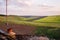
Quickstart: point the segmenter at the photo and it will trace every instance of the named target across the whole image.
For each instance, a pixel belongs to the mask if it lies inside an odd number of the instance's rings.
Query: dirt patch
[[[28,35],[33,34],[34,34],[34,32],[36,28],[36,27],[28,25],[26,25],[16,24],[8,23],[8,25],[6,25],[6,23],[1,24],[0,22],[0,29],[6,31],[7,31],[8,28],[13,28],[14,31],[18,34],[23,34],[21,35],[26,34],[30,34]]]

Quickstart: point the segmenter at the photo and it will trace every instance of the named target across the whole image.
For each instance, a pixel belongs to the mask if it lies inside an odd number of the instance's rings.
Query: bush
[[[39,35],[44,34],[50,38],[59,39],[60,37],[60,28],[56,28],[50,27],[37,27],[36,31],[35,32],[36,35]]]

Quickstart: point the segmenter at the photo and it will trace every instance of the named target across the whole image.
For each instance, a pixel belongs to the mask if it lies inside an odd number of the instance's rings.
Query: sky
[[[13,15],[26,16],[47,16],[56,15],[60,15],[60,0],[7,0],[7,8],[8,12],[7,10],[8,14],[6,15]],[[6,0],[0,0],[0,14],[6,14]]]

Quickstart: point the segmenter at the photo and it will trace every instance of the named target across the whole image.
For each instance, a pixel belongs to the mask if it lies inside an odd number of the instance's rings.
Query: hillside
[[[7,19],[9,20],[11,19],[15,20],[14,19],[16,20],[23,21],[32,21],[40,19],[45,17],[47,16],[20,16],[12,15],[8,15]],[[6,19],[6,15],[0,14],[0,18],[3,17]]]
[[[31,21],[29,22],[40,19],[40,18],[44,18],[43,17],[37,16],[18,16],[12,15],[8,15],[7,18],[8,23],[9,21],[12,22],[17,22],[17,23],[21,21],[26,21],[24,22],[29,21],[27,22]],[[0,21],[5,22],[6,22],[6,15],[0,15]]]
[[[7,18],[7,22],[10,23],[16,24],[29,25],[30,27],[30,25],[34,26],[38,26],[49,27],[60,27],[60,24],[58,23],[52,23],[54,22],[50,23],[50,21],[48,24],[47,22],[43,23],[45,22],[41,23],[39,22],[40,20],[36,22],[37,21],[33,22],[35,21],[29,22],[31,21],[27,21],[26,22],[27,18],[25,18],[17,16],[8,16]],[[6,23],[6,17],[4,16],[0,16],[0,22]],[[43,17],[42,19],[44,19]],[[25,19],[26,19],[26,20],[25,21]]]
[[[49,22],[54,23],[52,22],[60,23],[60,16],[50,16],[37,20],[33,21],[35,22]]]

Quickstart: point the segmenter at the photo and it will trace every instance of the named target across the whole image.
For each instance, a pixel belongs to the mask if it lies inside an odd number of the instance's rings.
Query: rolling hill
[[[7,19],[8,24],[9,23],[18,24],[29,25],[30,27],[30,25],[34,26],[38,26],[49,27],[60,27],[60,22],[59,19],[60,21],[60,16],[51,16],[39,19],[37,19],[34,21],[27,21],[28,19],[31,20],[28,18],[32,18],[31,17],[27,18],[18,16],[8,16]],[[0,16],[0,22],[5,22],[6,24],[6,16]],[[47,20],[47,21],[46,22],[46,20]]]
[[[40,19],[45,17],[47,16],[20,16],[12,15],[8,15],[7,19],[13,19],[23,21],[32,21]],[[6,15],[0,15],[0,17],[4,17],[6,20]]]
[[[47,22],[56,23],[60,23],[60,16],[50,16],[40,19],[33,21],[36,22]]]

